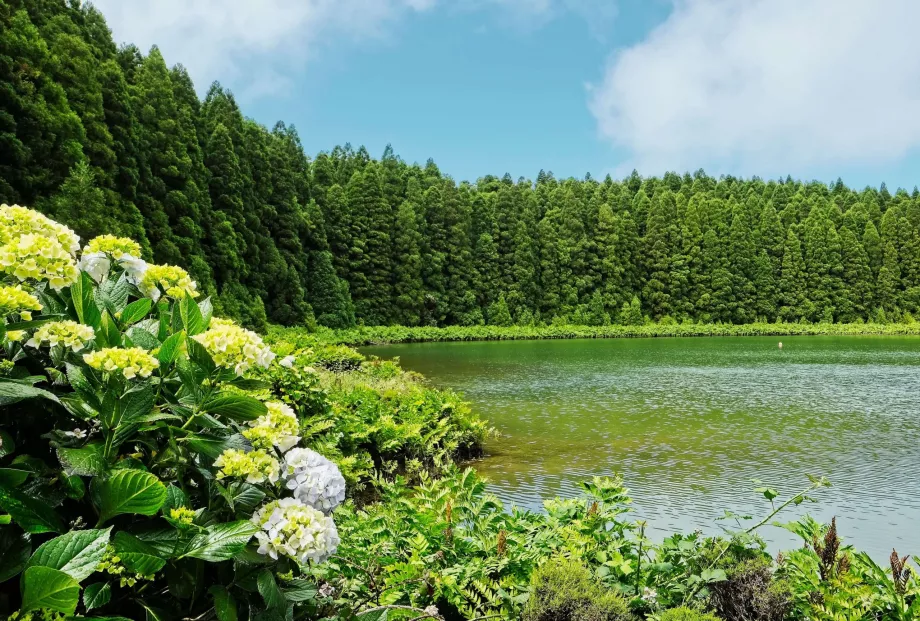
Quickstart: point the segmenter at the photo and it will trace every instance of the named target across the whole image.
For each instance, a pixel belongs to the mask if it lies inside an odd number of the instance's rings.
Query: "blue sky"
[[[106,15],[117,40],[160,46],[168,63],[185,63],[202,93],[214,79],[234,90],[246,114],[269,126],[279,119],[296,125],[310,154],[350,141],[378,156],[388,142],[408,162],[433,158],[444,172],[458,179],[473,179],[486,174],[534,177],[541,168],[563,176],[625,176],[635,166],[644,176],[703,168],[710,173],[831,180],[839,176],[852,185],[914,186],[920,178],[920,48],[911,26],[920,20],[920,3],[910,0],[593,0],[153,0],[95,0]]]

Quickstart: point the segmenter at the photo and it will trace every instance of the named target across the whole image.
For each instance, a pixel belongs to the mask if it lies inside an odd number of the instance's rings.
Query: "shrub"
[[[727,572],[727,579],[710,585],[711,603],[718,614],[724,618],[741,621],[782,621],[791,607],[791,594],[785,581],[774,579],[768,559],[760,558],[741,562]]]
[[[620,595],[608,590],[597,581],[587,567],[577,561],[561,558],[550,560],[536,570],[533,574],[531,582],[532,591],[522,616],[523,621],[616,621],[632,619],[626,600]]]
[[[722,621],[719,617],[715,615],[698,611],[694,609],[686,607],[680,607],[664,611],[660,617],[660,621]],[[733,621],[743,621],[743,618],[727,617]]]
[[[7,240],[0,263],[2,370],[0,381],[0,507],[4,512],[0,535],[0,606],[18,608],[17,619],[70,617],[76,613],[132,619],[205,618],[283,618],[308,611],[315,594],[309,572],[336,550],[339,540],[331,512],[344,496],[342,478],[335,466],[313,454],[282,471],[283,454],[301,441],[293,410],[270,400],[269,384],[240,376],[251,368],[278,367],[272,352],[257,334],[216,316],[187,273],[179,267],[149,265],[134,255],[138,245],[130,240],[108,237],[91,241],[81,258],[76,238],[69,229],[26,210],[2,206],[0,221],[0,238]],[[23,271],[36,247],[49,260]]]

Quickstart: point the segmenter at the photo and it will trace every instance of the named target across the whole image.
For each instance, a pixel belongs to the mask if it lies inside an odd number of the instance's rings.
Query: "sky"
[[[474,180],[486,174],[534,178],[542,168],[560,177],[625,177],[635,168],[644,176],[704,169],[710,174],[831,181],[839,177],[856,188],[886,182],[890,189],[920,185],[920,37],[914,36],[920,13],[918,0],[251,0],[93,0],[107,18],[117,42],[132,42],[144,50],[158,44],[168,64],[182,63],[203,95],[214,80],[233,90],[245,114],[270,127],[279,119],[296,127],[310,155],[349,142],[379,157],[388,142],[405,161],[422,163],[432,157],[442,171],[458,180]]]

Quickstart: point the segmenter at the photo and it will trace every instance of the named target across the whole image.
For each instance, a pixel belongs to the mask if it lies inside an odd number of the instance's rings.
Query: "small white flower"
[[[78,263],[78,268],[82,271],[90,275],[96,283],[100,283],[107,277],[111,267],[111,261],[105,253],[100,252],[84,253]]]
[[[332,597],[335,593],[335,588],[331,584],[327,583],[323,583],[320,587],[318,591],[321,597],[328,598]]]
[[[653,604],[657,602],[657,591],[648,587],[645,587],[641,599],[649,603]]]
[[[87,432],[79,428],[75,428],[74,430],[64,432],[64,435],[78,439],[83,439],[87,437]]]
[[[429,605],[424,609],[424,613],[436,619],[441,619],[438,609],[435,605]]]
[[[295,360],[295,355],[289,355],[279,360],[279,365],[286,368],[292,368],[294,364]]]

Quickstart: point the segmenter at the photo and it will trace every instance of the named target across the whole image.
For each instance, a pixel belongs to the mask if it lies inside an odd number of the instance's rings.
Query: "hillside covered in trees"
[[[295,129],[280,122],[271,130],[244,116],[230,92],[214,83],[202,102],[183,67],[168,68],[156,47],[146,55],[132,45],[118,49],[99,11],[62,0],[0,0],[0,202],[30,205],[71,226],[84,238],[110,232],[138,239],[152,260],[188,266],[201,289],[215,298],[219,311],[251,326],[317,324],[339,328],[356,324],[444,325],[641,322],[645,319],[707,322],[896,320],[920,311],[920,194],[869,188],[858,191],[844,185],[711,177],[702,172],[649,178],[560,180],[541,170],[535,181],[487,175],[473,183],[454,181],[429,160],[425,166],[406,164],[388,148],[378,160],[347,145],[309,158]]]

